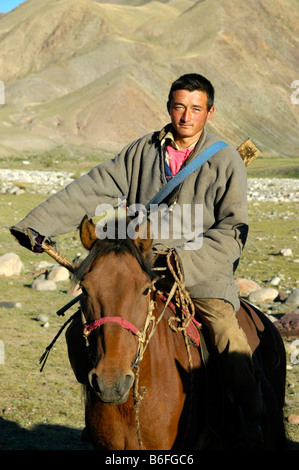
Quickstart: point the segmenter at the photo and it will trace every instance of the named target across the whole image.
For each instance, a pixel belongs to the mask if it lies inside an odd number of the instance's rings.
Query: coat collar
[[[161,147],[165,144],[166,140],[170,140],[174,148],[178,148],[175,142],[174,137],[174,130],[172,124],[168,124],[164,127],[162,129],[159,133],[158,137]],[[199,139],[196,144],[194,149],[192,153],[196,151],[197,152],[202,146],[206,140],[207,135],[206,131],[205,127]]]

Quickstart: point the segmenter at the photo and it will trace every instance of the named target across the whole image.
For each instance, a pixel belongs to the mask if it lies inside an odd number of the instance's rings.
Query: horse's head
[[[135,239],[108,239],[100,240],[96,237],[95,226],[86,216],[80,226],[80,235],[83,246],[89,250],[89,254],[77,269],[75,274],[80,283],[82,291],[81,307],[85,323],[85,334],[88,338],[88,346],[93,365],[92,369],[89,373],[89,382],[99,399],[104,402],[114,404],[121,404],[127,400],[130,389],[134,382],[134,374],[132,370],[136,357],[139,340],[138,336],[144,327],[150,302],[150,293],[153,283],[154,275],[147,257],[151,247],[151,242],[148,232],[146,237],[137,231]]]

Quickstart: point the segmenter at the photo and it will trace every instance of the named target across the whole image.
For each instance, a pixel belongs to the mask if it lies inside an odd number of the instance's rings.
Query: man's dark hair
[[[195,91],[195,90],[205,92],[207,96],[207,110],[209,111],[213,105],[214,101],[214,88],[210,81],[201,75],[194,73],[186,74],[175,80],[171,86],[168,99],[167,106],[168,111],[170,111],[170,107],[172,98],[173,91],[184,89],[190,92]]]

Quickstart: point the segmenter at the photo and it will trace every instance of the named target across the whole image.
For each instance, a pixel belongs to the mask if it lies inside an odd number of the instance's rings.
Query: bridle
[[[146,348],[160,321],[163,317],[166,310],[176,290],[177,286],[176,282],[175,282],[164,305],[161,313],[157,319],[153,313],[153,312],[156,307],[156,302],[149,297],[148,310],[144,326],[141,332],[132,322],[121,317],[113,316],[100,318],[88,323],[82,310],[81,311],[83,327],[83,336],[85,339],[87,348],[89,348],[89,342],[88,338],[91,332],[103,325],[109,323],[119,324],[120,326],[137,337],[138,341],[136,357],[131,366],[132,369],[138,366],[143,357]]]
[[[145,341],[146,332],[149,324],[155,318],[152,314],[152,310],[154,309],[154,305],[151,305],[151,302],[149,302],[148,311],[146,321],[146,327],[140,332],[136,326],[127,320],[121,317],[103,317],[94,321],[90,323],[84,322],[83,332],[83,336],[85,339],[87,348],[89,348],[89,342],[88,338],[91,332],[95,330],[101,326],[108,323],[112,323],[117,324],[137,337],[138,341],[137,351],[135,359],[131,366],[132,369],[138,366],[140,360],[140,356],[141,346]],[[82,315],[83,319],[84,317],[83,313]]]

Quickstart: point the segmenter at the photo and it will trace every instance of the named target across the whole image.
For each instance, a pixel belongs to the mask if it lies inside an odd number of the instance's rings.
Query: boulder
[[[50,326],[49,321],[49,320],[48,316],[42,314],[38,314],[40,315],[37,315],[36,320],[40,322],[42,327],[47,328]]]
[[[270,284],[273,286],[279,286],[281,280],[280,277],[276,276],[275,276],[270,280]]]
[[[3,301],[1,302],[0,303],[0,308],[5,308],[9,309],[12,308],[21,308],[21,306],[22,306],[20,302],[7,301]]]
[[[53,265],[53,263],[43,260],[41,261],[40,262],[38,266],[38,270],[39,269],[51,268]]]
[[[238,286],[239,290],[239,295],[241,296],[245,296],[247,297],[249,293],[260,289],[260,286],[254,281],[249,279],[243,278],[236,278],[235,280],[235,284]]]
[[[286,299],[285,302],[288,306],[289,305],[299,306],[299,288],[295,288],[297,289],[293,289]]]
[[[287,313],[281,317],[278,321],[274,322],[274,324],[280,333],[282,337],[289,338],[294,338],[299,337],[299,317],[298,313]]]
[[[8,277],[16,275],[19,275],[23,266],[23,264],[20,259],[18,255],[12,252],[10,252],[5,254],[0,257],[0,276]]]
[[[280,250],[280,254],[285,257],[293,257],[293,254],[291,249],[289,248],[285,248]]]
[[[295,414],[292,414],[288,416],[288,422],[291,424],[299,424],[299,415]]]
[[[53,282],[57,282],[69,280],[70,274],[68,270],[64,267],[59,265],[54,265],[50,270],[47,276],[47,279],[53,281]]]
[[[36,320],[42,323],[47,323],[49,321],[49,317],[46,315],[42,314],[38,314],[36,318]]]
[[[277,289],[273,288],[261,288],[252,292],[248,295],[248,300],[253,303],[256,304],[261,304],[273,302],[279,295],[279,291]]]
[[[56,288],[56,283],[51,280],[45,279],[41,279],[39,278],[34,280],[31,286],[34,289],[40,291],[55,290]]]

